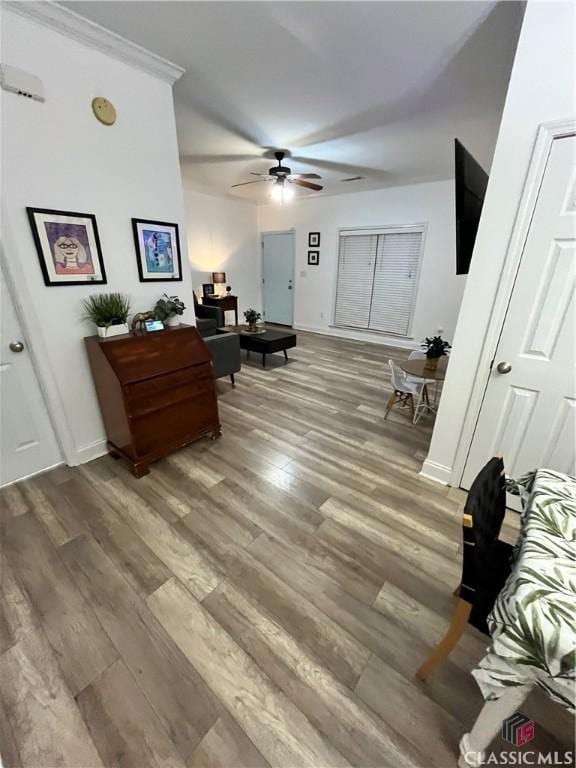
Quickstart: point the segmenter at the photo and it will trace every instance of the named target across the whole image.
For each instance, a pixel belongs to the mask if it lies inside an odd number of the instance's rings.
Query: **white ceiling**
[[[269,185],[262,183],[230,190],[232,184],[250,180],[250,171],[265,172],[274,162],[262,157],[268,148],[288,148],[294,157],[287,163],[294,172],[317,172],[323,177],[324,191],[318,194],[298,189],[298,195],[333,194],[453,177],[453,139],[458,136],[481,163],[489,170],[522,15],[522,4],[514,2],[297,2],[150,2],[109,0],[98,2],[64,2],[66,6],[185,68],[186,73],[174,88],[179,144],[185,183],[212,193],[232,194],[257,202],[266,200]],[[343,184],[340,179],[363,174],[365,180]]]

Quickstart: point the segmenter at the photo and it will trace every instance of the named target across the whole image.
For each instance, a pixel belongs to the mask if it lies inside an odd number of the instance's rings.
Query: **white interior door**
[[[570,474],[575,474],[576,407],[575,333],[576,234],[576,137],[554,139],[524,249],[463,477],[462,487],[469,488],[476,474],[490,457],[497,453],[503,454],[507,474],[517,477],[537,467],[547,467]]]
[[[294,233],[290,232],[283,233],[267,233],[262,236],[262,272],[264,321],[272,323],[276,323],[291,326],[293,321],[294,245]]]
[[[62,458],[28,351],[25,339],[10,296],[3,273],[0,268],[1,327],[0,332],[0,486],[37,473],[62,462]]]

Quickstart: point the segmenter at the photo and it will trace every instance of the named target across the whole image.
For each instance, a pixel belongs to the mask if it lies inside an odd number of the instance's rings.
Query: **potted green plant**
[[[243,312],[246,322],[247,320],[248,325],[248,329],[251,333],[256,331],[257,323],[261,318],[261,314],[254,309],[251,308]]]
[[[186,308],[183,302],[176,296],[170,296],[163,294],[162,298],[159,299],[155,305],[154,312],[156,319],[163,321],[168,326],[176,326],[180,325],[180,318]]]
[[[127,320],[130,309],[130,300],[127,295],[119,293],[103,293],[91,295],[83,301],[84,317],[96,325],[98,336],[107,338],[129,333]]]
[[[429,359],[437,359],[447,354],[447,350],[452,346],[439,335],[438,336],[428,337],[420,344],[426,351],[426,357]]]

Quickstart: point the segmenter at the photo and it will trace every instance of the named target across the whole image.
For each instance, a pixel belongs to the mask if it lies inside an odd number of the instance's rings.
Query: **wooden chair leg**
[[[441,662],[446,659],[461,637],[468,622],[472,607],[470,603],[458,598],[451,621],[446,633],[442,639],[433,649],[430,655],[417,671],[415,676],[421,680],[425,680],[433,669]]]
[[[397,394],[395,390],[389,399],[389,400],[387,404],[385,412],[384,419],[386,419],[391,409],[395,403],[397,398]]]
[[[423,394],[424,400],[428,406],[430,405],[429,396],[427,385],[424,385],[423,388]]]
[[[414,398],[413,397],[410,393],[408,396],[408,403],[410,408],[411,418],[413,422],[414,420],[415,415],[415,411]]]

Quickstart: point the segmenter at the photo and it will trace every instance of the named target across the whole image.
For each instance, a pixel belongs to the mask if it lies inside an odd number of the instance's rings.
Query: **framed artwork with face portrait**
[[[95,215],[91,214],[28,207],[27,211],[45,285],[51,287],[65,285],[105,284],[107,282]]]

